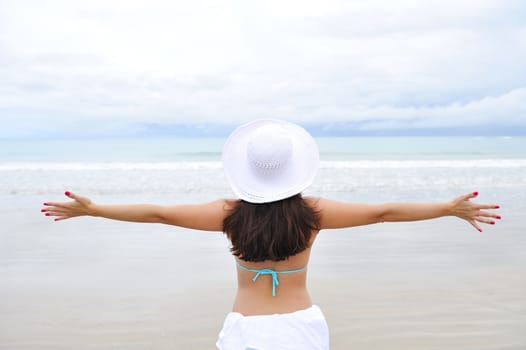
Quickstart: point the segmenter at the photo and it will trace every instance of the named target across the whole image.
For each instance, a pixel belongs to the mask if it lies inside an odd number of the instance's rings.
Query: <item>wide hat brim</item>
[[[234,130],[227,140],[223,148],[222,161],[226,177],[236,197],[251,203],[268,203],[288,198],[302,192],[311,185],[316,175],[319,165],[319,153],[317,145],[312,136],[304,129],[298,125],[286,121],[271,119],[261,119],[243,125]],[[289,135],[292,146],[292,152],[287,165],[276,177],[265,177],[257,176],[247,158],[247,151],[250,140],[254,132],[260,128],[269,125],[279,126]]]

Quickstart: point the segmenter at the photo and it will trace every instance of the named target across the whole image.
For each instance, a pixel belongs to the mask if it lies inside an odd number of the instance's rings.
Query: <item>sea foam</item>
[[[95,170],[107,171],[114,170],[192,170],[207,169],[214,170],[223,168],[221,162],[215,161],[180,161],[178,162],[14,162],[0,163],[0,171],[40,171],[44,170],[55,171],[72,171]],[[526,159],[479,159],[477,160],[362,160],[330,161],[321,161],[320,168],[326,169],[379,169],[384,168],[388,169],[399,168],[405,169],[414,168],[515,168],[526,167]]]

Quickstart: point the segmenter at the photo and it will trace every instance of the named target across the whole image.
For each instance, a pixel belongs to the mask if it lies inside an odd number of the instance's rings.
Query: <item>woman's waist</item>
[[[269,289],[256,288],[255,286],[242,286],[241,284],[238,288],[234,304],[233,311],[238,312],[244,315],[254,315],[275,314],[295,312],[312,306],[312,302],[309,294],[305,286],[291,285],[277,291],[273,297]]]

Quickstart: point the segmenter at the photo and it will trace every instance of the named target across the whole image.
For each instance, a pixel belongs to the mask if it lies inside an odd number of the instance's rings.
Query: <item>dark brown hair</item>
[[[313,232],[319,230],[319,214],[305,202],[303,197],[299,194],[292,197],[271,203],[255,204],[239,200],[232,212],[224,221],[223,229],[232,244],[231,252],[242,260],[256,262],[268,260],[280,261],[303,251],[309,247]]]

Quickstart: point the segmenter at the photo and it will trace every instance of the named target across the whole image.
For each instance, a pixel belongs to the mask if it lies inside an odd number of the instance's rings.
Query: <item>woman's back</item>
[[[305,199],[300,194],[273,203],[257,204],[240,201],[224,219],[224,231],[231,240],[232,244],[231,250],[236,259],[238,278],[238,290],[233,310],[244,315],[287,313],[307,308],[312,305],[306,286],[306,277],[311,248],[319,228],[319,216],[309,199]]]
[[[238,266],[237,272],[238,282],[238,288],[233,308],[233,312],[238,312],[244,315],[263,315],[283,313],[288,313],[308,308],[313,305],[306,287],[306,278],[310,253],[311,249],[307,248],[306,250],[284,261],[268,261],[252,263],[241,261],[237,261],[242,267]],[[257,272],[245,270],[243,267],[253,270],[265,271],[271,270],[276,273],[276,277],[270,272],[261,275],[254,281]],[[273,277],[278,279],[279,284],[275,288],[275,295],[273,295]]]

